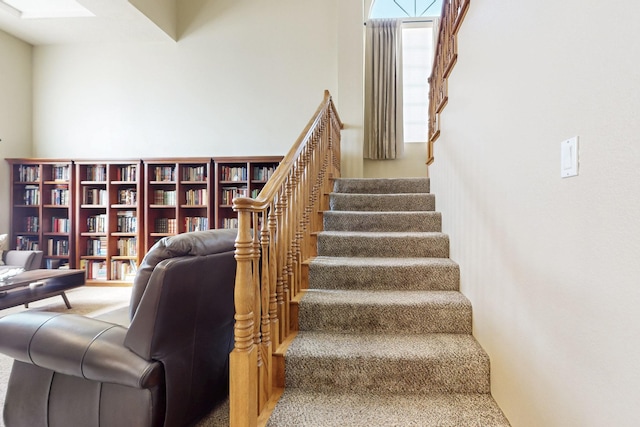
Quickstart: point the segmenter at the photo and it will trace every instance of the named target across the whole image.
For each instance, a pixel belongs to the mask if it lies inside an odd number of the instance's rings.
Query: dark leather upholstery
[[[235,230],[209,230],[183,234],[163,239],[151,248],[141,264],[133,285],[130,308],[131,324],[127,327],[78,315],[40,312],[24,312],[0,318],[0,351],[15,359],[5,402],[4,415],[6,427],[69,426],[189,426],[209,412],[228,392],[228,360],[233,344],[235,260],[234,255]]]

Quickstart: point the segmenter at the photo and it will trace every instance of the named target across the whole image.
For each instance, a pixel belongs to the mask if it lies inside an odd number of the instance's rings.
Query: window
[[[404,18],[402,31],[403,59],[403,130],[405,143],[426,142],[428,137],[428,119],[429,89],[428,78],[431,72],[435,44],[434,27],[442,9],[442,0],[405,1],[395,0],[375,0],[371,9],[370,18]]]

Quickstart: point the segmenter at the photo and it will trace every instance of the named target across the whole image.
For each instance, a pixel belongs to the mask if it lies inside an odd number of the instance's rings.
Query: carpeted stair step
[[[294,427],[307,426],[320,427],[487,427],[508,427],[509,423],[490,394],[467,393],[463,394],[410,394],[386,395],[347,393],[324,393],[293,388],[287,388],[282,396],[267,425],[269,427]]]
[[[333,191],[339,193],[375,193],[379,194],[386,193],[430,193],[430,182],[429,178],[341,178],[334,181],[334,187]]]
[[[352,334],[306,331],[300,331],[287,350],[285,356],[285,388],[294,387],[309,390],[328,392],[339,390],[346,393],[415,393],[419,392],[472,393],[490,393],[489,358],[471,334],[430,334],[418,335],[396,334]]]
[[[449,240],[448,235],[436,232],[358,232],[324,231],[319,233],[317,241],[318,255],[323,256],[346,257],[430,257],[445,258],[449,257]]]
[[[391,231],[410,231],[441,232],[441,213],[437,212],[425,212],[421,211],[411,212],[402,211],[394,212],[356,211],[328,211],[323,213],[323,227],[325,231],[370,231],[374,232]]]
[[[330,209],[336,211],[435,211],[435,197],[433,194],[423,193],[399,194],[363,194],[341,193],[330,193],[329,198]]]
[[[390,257],[376,258],[367,258],[331,257],[319,256],[312,259],[309,265],[309,282],[312,287],[318,289],[357,289],[368,290],[383,289],[406,290],[459,290],[459,280],[460,274],[458,264],[448,258],[394,258]]]
[[[470,301],[458,291],[426,291],[366,290],[329,290],[309,289],[305,293],[299,305],[299,329],[305,331],[341,332],[358,334],[367,333],[391,333],[414,334],[437,333],[460,334],[472,334],[472,313]]]

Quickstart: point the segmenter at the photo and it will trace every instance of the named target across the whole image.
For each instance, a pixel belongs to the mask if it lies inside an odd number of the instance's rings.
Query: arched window
[[[428,138],[428,97],[429,91],[428,78],[431,72],[439,19],[442,9],[443,0],[375,0],[370,10],[370,19],[397,18],[402,20],[402,43],[403,129],[404,143],[426,142]]]
[[[395,18],[430,17],[439,17],[441,13],[443,0],[374,0],[370,13],[370,19],[383,18]]]

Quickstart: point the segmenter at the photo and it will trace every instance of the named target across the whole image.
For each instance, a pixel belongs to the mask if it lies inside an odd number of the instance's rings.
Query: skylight
[[[13,9],[13,12],[22,19],[60,18],[77,17],[86,17],[95,16],[94,14],[74,0],[0,0],[1,3],[8,7],[2,9]]]

